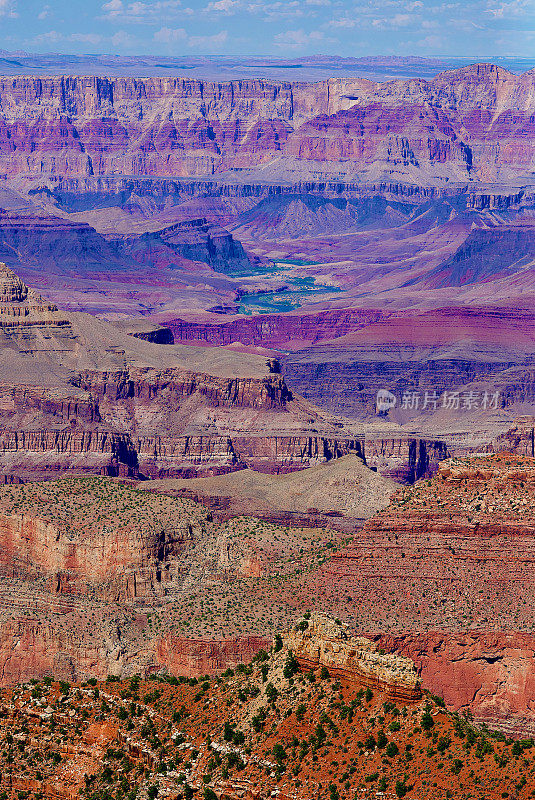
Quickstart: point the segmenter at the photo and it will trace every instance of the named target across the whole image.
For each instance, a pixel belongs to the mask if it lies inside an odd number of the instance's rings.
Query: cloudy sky
[[[47,0],[0,0],[0,49],[39,52],[181,55],[186,54],[277,55],[284,57],[317,53],[350,56],[375,55],[448,55],[468,57],[497,56],[532,56],[535,51],[535,0],[471,0],[444,2],[437,0],[139,0]]]

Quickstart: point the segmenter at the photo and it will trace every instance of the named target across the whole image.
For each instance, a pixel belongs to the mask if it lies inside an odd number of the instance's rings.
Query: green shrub
[[[261,649],[255,656],[252,661],[260,662],[265,661],[269,659],[269,656],[267,652],[263,649]]]
[[[381,748],[381,749],[385,747],[388,743],[388,740],[383,730],[379,730],[377,737],[377,747]]]
[[[290,678],[299,671],[299,666],[297,661],[294,655],[292,650],[289,650],[287,658],[284,667],[283,673],[284,677],[288,679]]]
[[[380,773],[376,772],[375,773],[365,776],[364,780],[367,782],[372,783],[370,782],[375,782],[378,780],[379,774]]]
[[[434,721],[430,712],[430,707],[427,705],[421,718],[421,726],[424,731],[428,731],[432,729],[434,725]]]
[[[282,744],[278,743],[274,745],[272,752],[275,759],[278,763],[282,763],[287,757],[286,752]]]
[[[267,698],[270,703],[274,703],[279,695],[278,691],[271,682],[267,684],[266,690],[266,694]]]

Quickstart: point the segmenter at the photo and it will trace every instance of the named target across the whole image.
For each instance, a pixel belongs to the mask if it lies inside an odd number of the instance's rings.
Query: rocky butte
[[[293,653],[301,669],[306,670],[325,668],[331,676],[344,679],[364,689],[378,690],[383,693],[390,699],[404,704],[418,701],[422,695],[419,681],[413,663],[407,658],[379,653],[376,645],[368,639],[362,637],[354,638],[350,636],[348,626],[334,621],[325,615],[312,614],[299,621],[286,637],[285,644]]]
[[[363,455],[363,437],[290,392],[273,360],[221,348],[216,351],[180,345],[163,346],[124,334],[115,326],[83,313],[65,314],[30,290],[9,268],[0,265],[1,304],[0,325],[0,363],[3,377],[0,386],[0,473],[10,478],[47,477],[68,471],[139,477],[189,476],[231,471],[249,466],[269,472],[290,471],[351,452]]]

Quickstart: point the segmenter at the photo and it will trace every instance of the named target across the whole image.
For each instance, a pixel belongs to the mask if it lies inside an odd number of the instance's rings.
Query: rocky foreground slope
[[[477,796],[488,798],[516,797],[520,800],[531,796],[533,781],[533,740],[512,741],[446,711],[440,696],[421,696],[410,661],[376,653],[371,642],[343,640],[344,629],[332,621],[303,618],[285,639],[277,639],[251,661],[215,679],[179,680],[163,673],[144,680],[137,676],[125,681],[87,682],[71,685],[51,677],[3,690],[0,700],[0,735],[2,742],[0,787],[9,798],[36,793],[51,800],[113,796],[222,799],[283,797],[307,800],[311,797],[416,797],[430,800],[467,798],[476,787]],[[352,645],[377,665],[385,680],[380,686],[361,683],[358,664],[347,666],[339,675],[340,651]],[[301,657],[290,648],[297,636],[331,653],[328,668],[313,658],[304,668]],[[404,683],[418,689],[409,697],[392,697],[391,689]]]
[[[347,621],[347,634],[372,637],[377,649],[414,660],[422,685],[443,697],[448,709],[469,711],[480,721],[513,734],[530,735],[535,729],[531,700],[535,674],[531,550],[533,543],[533,458],[501,453],[445,462],[434,479],[398,491],[388,506],[362,525],[356,519],[322,516],[323,529],[295,519],[286,527],[243,515],[223,520],[195,501],[148,493],[110,478],[83,478],[0,488],[0,515],[2,591],[0,595],[0,654],[3,685],[52,673],[66,680],[145,674],[159,668],[190,677],[221,672],[251,658],[307,607]],[[312,658],[331,669],[333,652],[352,666],[359,648],[340,636],[335,646],[322,650],[298,631],[291,647],[307,669]],[[320,623],[309,630],[333,638]]]

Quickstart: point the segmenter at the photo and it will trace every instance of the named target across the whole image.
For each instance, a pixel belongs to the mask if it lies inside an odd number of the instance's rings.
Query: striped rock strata
[[[364,637],[350,637],[347,625],[335,621],[324,615],[314,613],[309,620],[303,619],[291,630],[285,640],[286,646],[292,651],[302,669],[314,669],[325,666],[331,675],[345,678],[364,688],[374,689],[383,692],[392,699],[404,703],[417,702],[422,695],[418,676],[413,663],[410,659],[395,655],[389,655],[379,651],[375,643]]]

